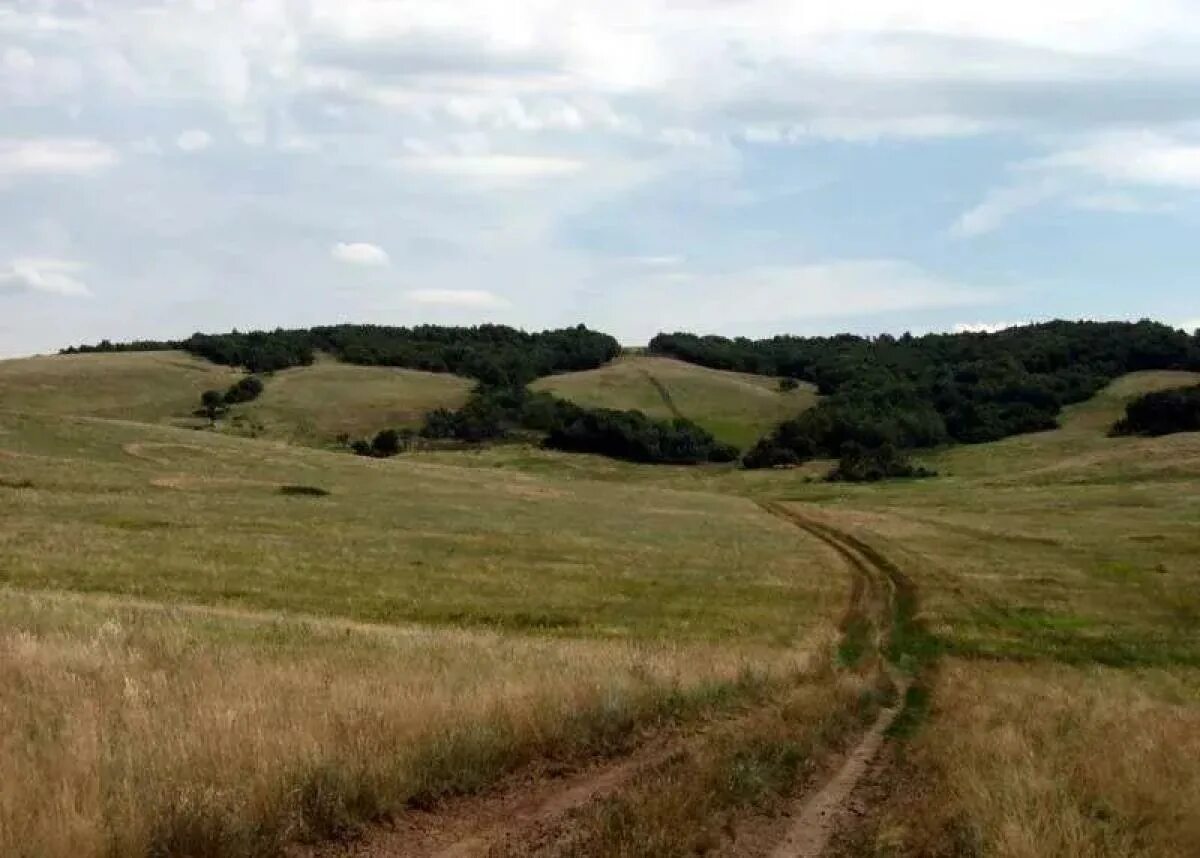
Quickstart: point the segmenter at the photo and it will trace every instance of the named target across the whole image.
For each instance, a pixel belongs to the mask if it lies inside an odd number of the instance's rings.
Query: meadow
[[[563,836],[511,854],[582,855],[769,854],[755,838],[831,752],[846,748],[889,692],[851,618],[859,589],[831,545],[768,508],[818,522],[885,558],[914,588],[882,644],[915,681],[869,813],[837,842],[841,855],[1191,856],[1200,792],[1200,434],[1144,439],[1107,436],[1130,396],[1195,380],[1185,373],[1134,373],[1064,413],[1060,429],[920,454],[938,478],[867,485],[823,483],[826,461],[791,470],[645,466],[521,445],[420,452],[382,461],[206,428],[189,416],[191,394],[232,375],[184,356],[148,353],[0,362],[0,853],[24,856],[160,855],[265,856],[489,788],[513,773],[625,754],[654,734],[696,731],[687,752],[640,773],[620,795],[582,809]],[[341,396],[371,417],[413,408],[407,372],[323,364],[276,374],[258,406],[284,428],[325,401],[323,422],[274,436],[311,445],[336,427]],[[594,404],[667,406],[638,359],[543,382]],[[653,370],[678,406],[757,426],[760,397],[721,384],[691,398],[655,358]],[[127,383],[88,381],[97,361],[124,360]],[[361,390],[343,372],[373,374]]]

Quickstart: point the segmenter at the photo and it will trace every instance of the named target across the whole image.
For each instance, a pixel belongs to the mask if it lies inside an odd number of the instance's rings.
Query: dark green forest
[[[662,333],[650,343],[650,351],[718,369],[773,375],[812,382],[823,396],[817,406],[778,427],[744,456],[744,465],[753,468],[794,464],[818,457],[839,457],[849,442],[871,450],[888,444],[899,450],[930,447],[951,443],[982,443],[1017,434],[1055,428],[1062,406],[1089,398],[1115,378],[1127,372],[1157,369],[1200,369],[1200,339],[1157,322],[1054,322],[1008,329],[994,334],[975,333],[866,338],[849,335],[807,338],[787,336],[758,340]]]
[[[255,374],[311,364],[317,352],[324,352],[351,364],[390,366],[463,375],[494,385],[522,385],[544,375],[595,368],[615,358],[621,349],[615,338],[580,327],[531,333],[500,325],[465,327],[421,326],[409,328],[388,326],[348,324],[301,329],[207,334],[197,333],[181,341],[140,341],[122,344],[103,341],[99,345],[71,347],[63,353],[180,349],[222,365],[241,367]]]

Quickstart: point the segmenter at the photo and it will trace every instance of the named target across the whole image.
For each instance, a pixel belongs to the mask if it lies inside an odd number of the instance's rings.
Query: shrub
[[[258,377],[251,375],[241,379],[230,387],[225,393],[224,398],[226,404],[234,404],[252,401],[258,398],[264,390],[263,382]]]
[[[1200,431],[1200,385],[1190,387],[1146,393],[1127,404],[1125,416],[1115,424],[1112,431],[1113,435],[1134,435],[1159,436],[1181,432]]]
[[[891,444],[884,444],[874,448],[867,448],[855,442],[849,442],[843,446],[842,454],[837,465],[825,479],[832,482],[842,481],[851,482],[873,482],[890,478],[921,478],[935,476],[935,472],[916,465],[906,456],[901,453]]]
[[[779,380],[778,388],[780,392],[790,392],[798,389],[800,383],[798,379],[790,377],[784,377]]]

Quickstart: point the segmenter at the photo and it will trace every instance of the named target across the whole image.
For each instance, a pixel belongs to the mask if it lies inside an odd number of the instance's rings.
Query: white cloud
[[[98,141],[90,139],[44,138],[28,139],[0,139],[0,177],[24,175],[81,175],[93,173],[109,168],[118,162],[119,156],[114,149]]]
[[[0,293],[38,293],[74,297],[91,296],[90,288],[75,276],[84,267],[74,261],[46,258],[20,258],[12,261],[8,266],[0,268]]]
[[[345,263],[365,267],[387,267],[390,263],[389,255],[382,248],[374,244],[363,242],[355,242],[349,243],[339,242],[330,250],[333,258]]]
[[[952,325],[952,333],[995,333],[1012,327],[1016,327],[1019,323],[1009,322],[963,322]]]
[[[1190,333],[1200,330],[1200,318],[1188,320],[1177,324],[1177,327]]]
[[[581,161],[561,157],[500,154],[456,154],[452,155],[417,155],[403,156],[394,160],[396,166],[409,171],[438,174],[474,181],[508,183],[528,182],[569,175],[577,172],[584,166]]]
[[[205,150],[211,146],[213,142],[211,134],[202,129],[189,129],[180,133],[176,139],[176,146],[183,152],[191,153]]]
[[[987,194],[982,202],[962,214],[951,227],[951,235],[964,238],[973,237],[994,231],[1022,211],[1035,207],[1055,197],[1060,191],[1058,184],[1048,178],[1039,178],[1027,183],[994,189]]]
[[[1103,134],[1082,146],[1061,151],[1029,163],[1029,169],[1071,170],[1121,183],[1200,189],[1200,144],[1153,132]]]
[[[459,308],[480,309],[496,309],[509,306],[508,301],[486,290],[420,289],[405,293],[409,300],[419,304]]]

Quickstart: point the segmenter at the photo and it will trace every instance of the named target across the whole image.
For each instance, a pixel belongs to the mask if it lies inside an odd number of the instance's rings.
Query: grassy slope
[[[1200,800],[1200,528],[1200,432],[1153,439],[1107,437],[1129,398],[1149,390],[1189,383],[1195,375],[1154,372],[1124,376],[1092,400],[1067,409],[1059,430],[922,455],[942,475],[936,479],[865,486],[806,483],[802,472],[740,472],[729,468],[639,469],[588,457],[562,458],[530,449],[475,455],[474,461],[540,473],[566,467],[593,477],[787,499],[880,547],[912,577],[919,590],[921,614],[941,654],[927,719],[913,740],[905,773],[920,789],[903,789],[855,855],[967,854],[1024,858],[1048,855],[1191,856],[1200,833],[1192,809]]]
[[[0,411],[0,700],[0,777],[20,786],[0,798],[0,854],[44,858],[153,854],[270,855],[295,836],[330,836],[353,824],[447,792],[477,789],[531,758],[567,759],[619,749],[643,726],[696,718],[792,680],[830,632],[845,599],[846,579],[821,546],[742,499],[394,460],[380,461],[209,432],[96,419]],[[315,485],[331,492],[323,497],[284,496],[280,485]]]
[[[746,449],[776,425],[809,407],[816,396],[808,385],[786,394],[778,391],[778,380],[768,377],[714,370],[667,358],[634,355],[627,356],[599,369],[550,377],[534,382],[533,389],[549,391],[585,406],[638,410],[656,418],[669,419],[679,414],[695,421],[724,441]]]
[[[237,406],[222,426],[229,431],[301,444],[325,445],[343,433],[354,437],[367,436],[387,427],[417,426],[426,412],[438,407],[457,407],[465,401],[473,382],[456,376],[390,368],[357,366],[320,358],[313,366],[290,369],[267,377],[265,393],[255,402]],[[203,390],[224,388],[243,375],[240,371],[218,366],[179,351],[52,356],[0,361],[0,408],[18,411],[113,418],[188,426],[202,425],[204,421],[192,418]]]
[[[211,388],[225,388],[242,374],[191,356],[183,352],[152,352],[50,356],[0,361],[0,408],[15,410],[108,417],[157,423],[186,418],[197,408],[201,392]]]
[[[327,444],[343,433],[351,437],[368,437],[387,427],[418,427],[427,412],[439,407],[457,408],[464,403],[473,384],[471,380],[456,376],[385,367],[358,366],[320,358],[314,365],[281,371],[269,377],[263,395],[256,401],[237,407],[229,425],[236,431],[297,443],[318,445]]]

